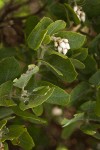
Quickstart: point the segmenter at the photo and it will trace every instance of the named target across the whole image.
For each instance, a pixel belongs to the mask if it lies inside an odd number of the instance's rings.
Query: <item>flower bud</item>
[[[62,42],[60,42],[59,46],[63,48],[66,48],[66,43]]]
[[[64,39],[62,40],[66,43],[68,43],[68,39]]]
[[[69,43],[66,43],[66,47],[69,51],[70,47]]]
[[[85,21],[85,17],[86,19],[84,11],[81,15],[81,19],[84,23]]]
[[[78,10],[78,6],[76,6],[78,5],[74,6],[74,8],[73,8],[75,12]]]
[[[65,48],[64,50],[63,48],[63,54],[66,55],[66,54],[68,51],[69,50]]]
[[[54,44],[55,47],[58,47],[58,43],[56,41]]]
[[[61,48],[63,47],[58,46],[58,52],[61,53],[63,49]]]
[[[61,116],[62,114],[63,113],[61,108],[55,107],[52,109],[52,115],[57,116]]]
[[[77,12],[77,16],[78,14],[80,16],[82,12],[83,11],[78,10]]]

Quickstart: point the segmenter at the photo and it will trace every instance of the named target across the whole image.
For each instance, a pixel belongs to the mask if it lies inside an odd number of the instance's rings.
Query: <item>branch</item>
[[[47,5],[48,4],[44,4],[41,8],[34,13],[31,14],[26,16],[18,17],[12,17],[5,21],[14,20],[18,20],[16,19],[20,20],[24,20],[33,15],[37,15],[41,13],[45,8]]]
[[[19,8],[32,2],[32,0],[27,0],[27,1],[20,4],[11,5],[14,3],[14,0],[12,0],[2,9],[5,10],[1,13],[0,20],[1,21],[3,21],[8,15],[9,14],[19,9]]]

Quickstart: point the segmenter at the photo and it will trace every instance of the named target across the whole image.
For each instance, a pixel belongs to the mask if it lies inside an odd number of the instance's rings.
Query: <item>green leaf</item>
[[[86,48],[80,48],[79,50],[75,51],[72,52],[78,52],[76,53],[71,57],[77,59],[81,61],[84,61],[86,58],[88,54],[88,49]]]
[[[12,48],[6,47],[4,47],[0,49],[0,60],[3,59],[7,57],[11,57],[16,55],[16,49],[11,47]]]
[[[74,118],[67,120],[69,119],[63,120],[65,121],[61,123],[65,124],[62,126],[65,127],[72,124],[73,123],[78,122],[82,122],[84,119],[84,113],[79,113],[77,114],[76,115],[75,113]]]
[[[47,33],[47,30],[46,29],[51,22],[52,24],[52,20],[46,17],[45,17],[42,19],[41,20],[35,27],[30,34],[27,40],[29,47],[35,50],[37,50],[40,46],[44,39]]]
[[[73,9],[74,8],[70,8],[72,7],[66,3],[65,4],[65,8],[66,6],[68,13],[69,11],[69,17],[70,15],[73,19],[76,25],[80,23],[80,21]]]
[[[31,71],[27,72],[24,74],[22,74],[20,78],[15,80],[14,82],[15,82],[13,85],[19,88],[23,88],[27,86],[28,83],[32,76],[38,72],[39,70],[38,66],[33,65],[35,66],[34,67]]]
[[[31,110],[36,114],[34,115],[41,116],[43,112],[43,107],[44,106],[40,105],[36,107]]]
[[[100,87],[97,92],[96,99],[96,104],[95,111],[96,115],[100,117]]]
[[[69,103],[69,94],[60,88],[56,86],[54,91],[52,95],[51,96],[50,98],[49,96],[49,100],[48,98],[47,103],[60,105],[65,106],[67,106]]]
[[[35,26],[36,26],[39,21],[39,18],[36,16],[32,16],[28,17],[28,18],[25,23],[25,29],[26,37],[28,37],[31,32]]]
[[[82,73],[87,74],[94,73],[97,69],[97,64],[95,60],[92,56],[88,55],[86,59],[85,59],[83,63],[84,63],[85,67],[85,69],[81,70]],[[92,67],[91,68],[91,66],[92,66]]]
[[[97,86],[99,86],[100,84],[100,70],[98,70],[94,75],[93,73],[92,77],[90,77],[89,82],[94,85]]]
[[[1,120],[0,123],[0,130],[2,130],[2,128],[6,125],[7,121],[8,120]]]
[[[27,120],[33,123],[42,124],[46,124],[47,122],[45,120],[38,117],[29,112],[20,110],[18,107],[13,107],[13,111],[16,115],[21,117],[25,120]]]
[[[50,43],[51,39],[52,38],[48,35],[46,35],[43,41],[43,44],[46,45]]]
[[[100,34],[99,34],[94,38],[93,39],[90,43],[89,46],[89,52],[95,54],[95,52],[98,56],[99,54],[98,50],[99,48],[100,38]]]
[[[43,60],[38,60],[40,61],[44,64],[50,68],[50,70],[52,70],[58,74],[58,75],[63,76],[63,75],[59,70],[54,67],[52,67],[54,66],[49,63]]]
[[[100,23],[100,15],[99,17],[100,13],[100,1],[99,0],[95,0],[95,2],[94,4],[94,0],[91,0],[91,4],[89,0],[86,0],[85,3],[85,5],[83,5],[83,8],[87,16],[87,17],[91,23],[93,27],[97,33],[100,33],[100,27],[99,29]],[[96,50],[95,48],[94,51]]]
[[[49,86],[43,86],[45,87],[35,92],[34,90],[32,96],[31,95],[29,101],[27,105],[23,102],[20,103],[20,107],[22,111],[23,110],[36,107],[40,105],[46,101],[48,101],[46,100],[50,97],[54,90],[54,88],[50,88]]]
[[[92,100],[88,100],[90,101],[87,101],[80,106],[80,110],[86,112],[94,113],[94,110],[96,102]]]
[[[4,142],[6,140],[12,140],[17,138],[21,136],[22,133],[26,131],[26,128],[24,126],[20,125],[11,125],[9,128],[9,132],[7,134],[3,134],[2,141]]]
[[[11,107],[12,106],[16,106],[18,104],[14,103],[15,102],[11,99],[1,98],[0,101],[0,106]]]
[[[56,33],[61,30],[65,28],[66,27],[66,23],[62,20],[58,20],[50,24],[47,28],[48,32],[46,33],[49,35],[54,35],[52,34]]]
[[[37,50],[41,45],[47,33],[47,30],[43,30],[43,31],[41,31],[41,33],[39,35],[37,35],[37,37],[36,36],[37,33],[35,34],[35,38],[34,35],[32,37],[30,35],[28,39],[29,46],[31,49]],[[38,38],[37,37],[38,37]]]
[[[60,56],[54,55],[50,57],[49,61],[50,65],[51,65],[58,70],[64,75],[62,76],[58,75],[56,72],[52,72],[59,77],[61,79],[66,82],[71,82],[75,80],[77,75],[77,71],[76,73],[74,66],[73,68],[73,65],[70,60],[69,58],[65,59],[61,58]]]
[[[72,63],[76,69],[84,69],[85,67],[85,65],[81,62],[79,60],[70,58],[70,59]]]
[[[83,112],[84,111],[86,115],[85,115],[84,119],[86,120],[86,122],[90,123],[88,122],[93,122],[98,123],[99,126],[100,122],[100,116],[96,115],[95,111],[96,109],[95,110],[96,106],[96,101],[90,100],[92,101],[88,101],[81,105],[80,110]],[[93,126],[93,125],[92,124],[92,126]]]
[[[3,59],[0,63],[0,71],[1,69],[0,76],[0,84],[4,83],[2,82],[6,82],[6,81],[15,79],[20,73],[20,67],[17,61],[14,57],[11,57]]]
[[[70,31],[64,31],[60,32],[56,35],[62,38],[67,38],[69,41],[70,46],[72,50],[75,50],[81,48],[84,44],[86,40],[86,36],[82,35],[82,34]]]
[[[12,81],[8,81],[0,85],[0,98],[5,96],[10,95],[13,85],[13,82]]]
[[[61,135],[62,139],[66,140],[70,138],[70,137],[76,129],[78,125],[78,122],[75,122],[69,125],[64,128],[63,127],[62,134]]]
[[[69,105],[68,104],[70,99],[70,95],[65,91],[59,87],[55,85],[45,81],[43,82],[41,82],[41,84],[46,86],[47,85],[51,87],[54,87],[54,90],[52,94],[48,99],[46,102],[51,104],[55,104],[65,106]]]
[[[12,89],[13,83],[14,82],[8,81],[0,85],[0,106],[10,107],[11,106],[15,106],[16,105],[13,100],[10,99],[10,94]]]
[[[90,4],[90,0],[85,0],[85,2],[83,6],[83,7],[85,11],[88,16],[88,17],[92,18],[90,17],[95,17],[100,15],[100,1],[98,0],[91,0],[91,2]]]
[[[7,117],[13,114],[13,113],[12,109],[8,108],[2,108],[4,107],[0,108],[0,119],[6,118]]]
[[[70,103],[71,105],[75,105],[78,104],[79,101],[83,98],[84,98],[84,96],[88,93],[90,89],[90,85],[86,82],[82,82],[79,84],[72,90],[70,99]]]
[[[92,124],[88,124],[86,125],[82,125],[80,129],[86,134],[90,135],[94,135],[96,133],[96,129],[98,129]]]
[[[67,14],[68,16],[66,9],[63,4],[59,3],[55,2],[57,3],[52,3],[54,4],[50,5],[49,9],[49,13],[57,20],[57,19],[61,19],[67,22],[68,22]],[[53,2],[54,2],[54,1],[53,0]]]
[[[17,144],[25,150],[32,150],[32,149],[35,145],[33,140],[31,136],[30,136],[28,132],[25,132],[18,138],[19,144]]]
[[[85,116],[85,120],[92,121],[97,123],[100,124],[100,117],[95,114],[95,110],[94,110],[90,112],[89,113],[89,109],[88,111],[87,109],[88,115]]]
[[[98,132],[97,132],[92,136],[95,138],[99,140],[100,140],[100,133]]]

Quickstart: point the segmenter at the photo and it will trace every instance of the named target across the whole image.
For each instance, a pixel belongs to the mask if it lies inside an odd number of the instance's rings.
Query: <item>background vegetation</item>
[[[100,150],[100,75],[100,0],[26,0],[0,0],[0,150],[79,150]],[[63,39],[68,39],[70,47],[66,55],[58,52],[54,45],[53,37],[59,37]],[[83,12],[87,15],[84,23],[78,17],[73,8],[75,6],[81,6]]]

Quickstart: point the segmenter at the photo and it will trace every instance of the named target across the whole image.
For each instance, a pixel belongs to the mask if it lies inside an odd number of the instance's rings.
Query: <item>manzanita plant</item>
[[[30,16],[24,23],[24,31],[25,43],[14,48],[8,48],[2,43],[0,49],[0,148],[7,150],[9,149],[9,140],[15,146],[21,147],[24,150],[36,149],[34,147],[38,145],[38,137],[42,141],[42,134],[49,125],[52,119],[62,128],[61,135],[61,139],[67,139],[78,127],[83,133],[100,140],[100,135],[99,131],[100,125],[100,59],[100,44],[99,46],[100,38],[100,29],[95,25],[96,17],[100,15],[100,10],[95,8],[100,8],[100,4],[99,0],[90,0],[92,1],[86,0],[82,6],[80,1],[76,1],[75,3],[67,1],[66,3],[55,3],[48,1],[47,6],[49,14],[50,13],[49,17],[43,17],[39,20],[37,16]],[[76,109],[71,118],[66,116],[64,112],[70,108]],[[91,28],[90,21],[95,32],[92,38],[86,31]],[[61,142],[59,142],[55,150],[67,150],[67,147],[60,146]],[[46,143],[47,139],[43,139],[46,141],[41,144]],[[91,5],[93,8],[91,11]],[[42,133],[40,130],[42,127]],[[94,8],[94,13],[92,12]],[[100,18],[99,23],[100,25]]]

